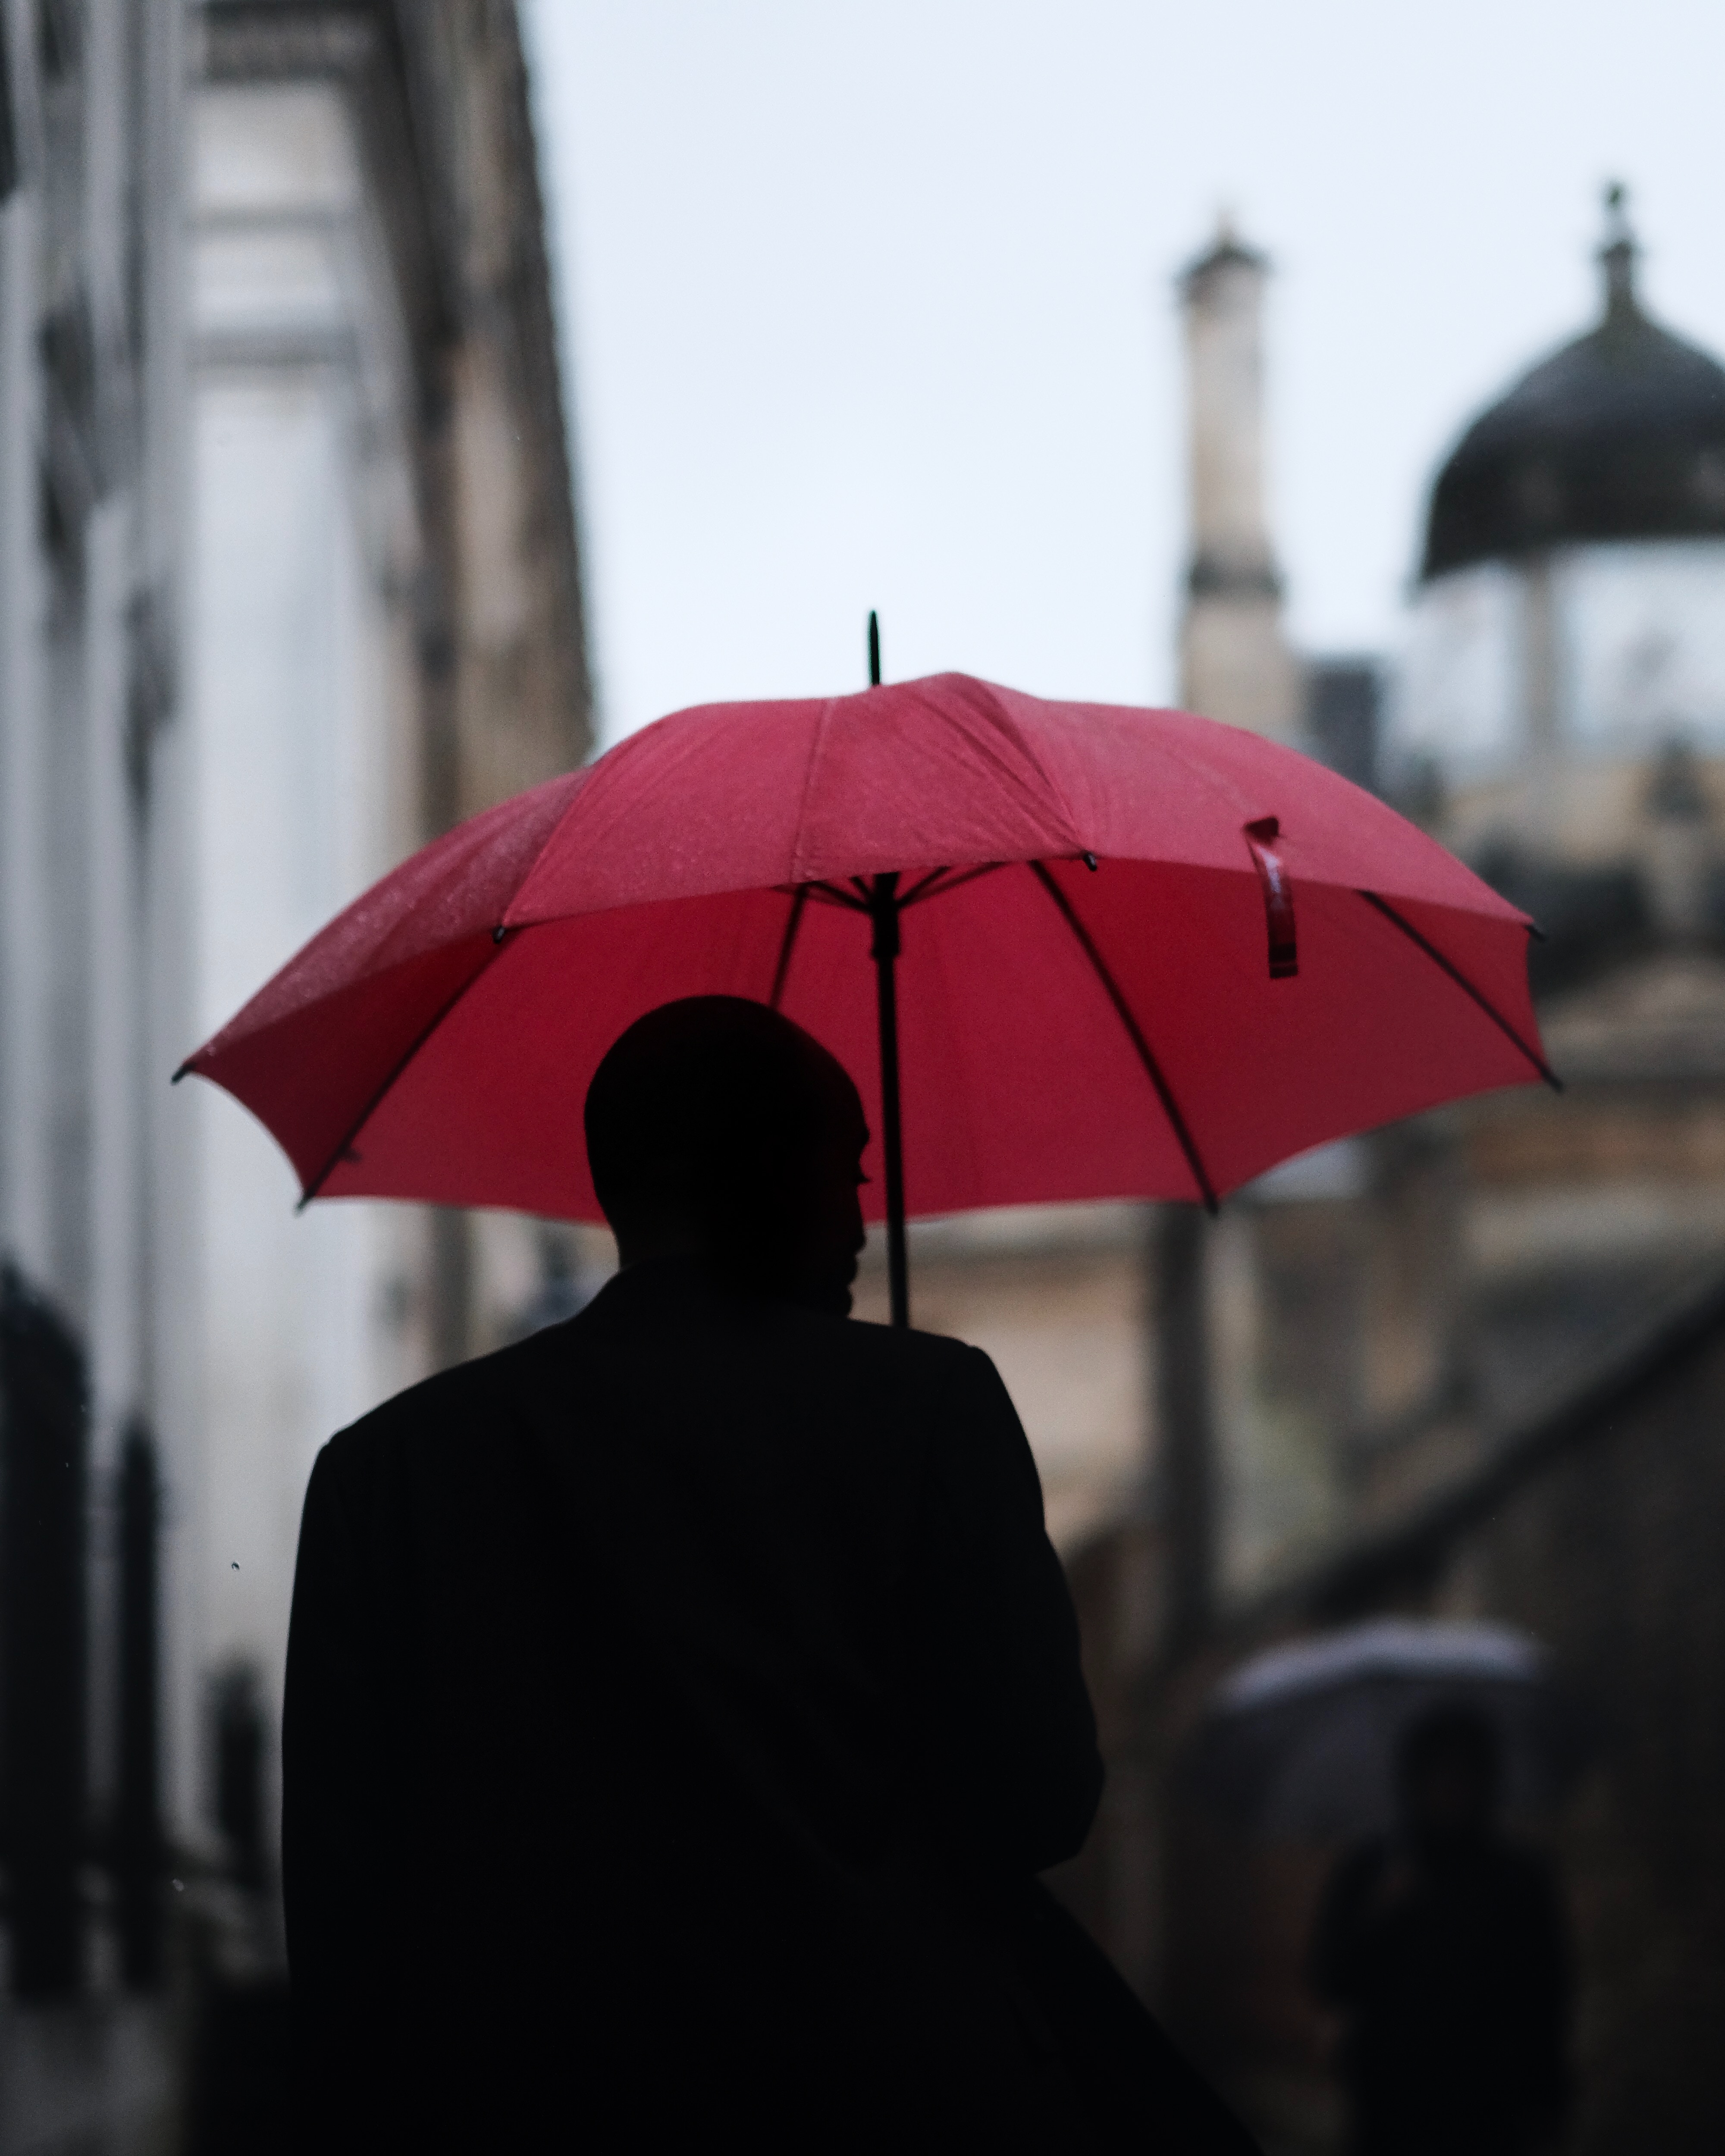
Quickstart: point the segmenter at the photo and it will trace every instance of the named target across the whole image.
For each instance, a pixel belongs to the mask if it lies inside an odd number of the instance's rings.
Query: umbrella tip
[[[867,632],[870,685],[877,688],[881,681],[879,621],[877,611],[872,609],[869,612]]]
[[[190,1074],[193,1069],[192,1060],[188,1059],[179,1066],[173,1073],[170,1081],[172,1085],[177,1085],[187,1075]]]

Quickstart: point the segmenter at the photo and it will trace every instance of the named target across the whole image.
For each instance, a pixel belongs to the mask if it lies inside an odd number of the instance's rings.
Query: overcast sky
[[[1651,309],[1690,337],[1725,352],[1725,8],[1717,0],[1449,0],[1440,8],[1367,0],[1214,0],[1183,7],[1105,0],[525,0],[575,437],[601,722],[607,739],[678,706],[725,697],[841,691],[864,683],[865,612],[880,608],[889,679],[955,667],[1043,693],[1139,702],[1169,700],[1184,520],[1180,356],[1171,280],[1228,207],[1276,266],[1268,324],[1274,517],[1296,638],[1305,649],[1394,649],[1425,493],[1435,464],[1469,415],[1527,363],[1593,317],[1601,183],[1628,181]]]

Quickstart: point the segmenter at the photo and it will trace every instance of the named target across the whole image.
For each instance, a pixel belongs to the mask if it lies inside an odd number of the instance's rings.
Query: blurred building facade
[[[160,1866],[154,1519],[156,1117],[174,950],[187,924],[151,809],[158,752],[178,701],[183,383],[177,341],[182,18],[170,0],[95,9],[7,5],[0,19],[0,1832],[8,1885],[5,1997],[0,1999],[0,2133],[7,2148],[45,2145],[158,2108],[171,2092],[154,1911]]]
[[[1599,259],[1603,290],[1597,326],[1536,367],[1469,427],[1436,479],[1425,535],[1404,686],[1389,744],[1400,787],[1425,803],[1451,842],[1506,878],[1541,873],[1559,910],[1556,931],[1579,906],[1591,906],[1597,930],[1650,925],[1679,936],[1705,927],[1717,907],[1708,830],[1725,728],[1725,368],[1651,319],[1637,290],[1637,252],[1620,189],[1614,191]]]
[[[263,1988],[251,2025],[233,1983],[208,1994],[268,2051],[279,1951],[269,1917],[280,1671],[300,1493],[322,1438],[398,1386],[510,1328],[558,1255],[530,1224],[357,1205],[293,1215],[294,1182],[268,1139],[225,1097],[165,1082],[176,1065],[347,897],[436,829],[585,756],[590,737],[579,568],[526,82],[514,8],[501,0],[182,5],[180,0],[6,0],[0,20],[0,1250],[1,1445],[0,1776],[12,1912],[0,2149],[141,2146],[146,2132],[226,2147],[252,2129],[220,2112],[270,2076],[205,2074],[204,2116],[185,2111],[185,2017],[162,1988],[194,1937]],[[218,2030],[206,2055],[239,2056]]]
[[[1718,1116],[1720,796],[1709,641],[1725,591],[1725,509],[1709,490],[1725,424],[1725,369],[1649,320],[1635,290],[1635,249],[1620,194],[1612,196],[1602,261],[1602,320],[1471,425],[1434,481],[1404,662],[1394,671],[1370,655],[1288,658],[1279,633],[1266,663],[1274,555],[1260,495],[1231,480],[1232,529],[1251,532],[1260,613],[1237,623],[1240,675],[1296,680],[1295,743],[1414,814],[1539,922],[1531,965],[1543,1026],[1568,1096],[1515,1091],[1335,1146],[1281,1168],[1232,1200],[1202,1240],[1219,1591],[1224,1600],[1255,1594],[1473,1460],[1491,1419],[1539,1397],[1581,1344],[1684,1285],[1725,1248]],[[1200,569],[1214,549],[1199,444],[1223,400],[1194,386],[1192,620],[1219,641],[1227,619]],[[1229,706],[1227,672],[1192,661],[1183,681],[1189,702],[1233,722],[1265,725],[1261,689]],[[1219,261],[1245,295],[1261,290],[1262,261],[1226,235],[1183,282],[1189,310]],[[1261,463],[1260,368],[1231,357],[1245,470]],[[1235,335],[1256,318],[1236,297]]]
[[[1384,1326],[1360,1324],[1353,1410],[1329,1419],[1351,1429],[1343,1510],[1356,1521],[1403,1504],[1479,1452],[1487,1424],[1540,1399],[1584,1351],[1688,1284],[1725,1250],[1725,1127],[1720,1123],[1724,974],[1717,938],[1721,757],[1712,642],[1725,610],[1725,506],[1710,475],[1725,451],[1725,368],[1651,321],[1635,290],[1635,246],[1616,189],[1609,201],[1599,325],[1527,374],[1464,434],[1431,487],[1406,656],[1382,743],[1381,781],[1398,800],[1533,917],[1543,934],[1529,954],[1543,1031],[1567,1097],[1522,1091],[1476,1101],[1362,1149],[1380,1195],[1386,1160],[1413,1146],[1426,1160],[1426,1226],[1406,1244],[1437,1255],[1435,1272],[1409,1308],[1423,1313],[1398,1404],[1373,1404],[1367,1372],[1385,1360]]]
[[[1568,1091],[1512,1091],[1322,1150],[1240,1194],[1203,1239],[1217,1589],[1202,1637],[1178,1625],[1180,1512],[1166,1477],[1137,1518],[1122,1518],[1070,1551],[1109,1748],[1134,1805],[1094,1838],[1066,1888],[1280,2148],[1332,2148],[1340,2122],[1301,1961],[1317,1887],[1332,1851],[1250,1848],[1219,1836],[1179,1800],[1179,1746],[1209,1687],[1237,1656],[1273,1639],[1375,1612],[1497,1617],[1533,1629],[1602,1718],[1601,1759],[1554,1834],[1575,1908],[1579,1955],[1578,2149],[1716,2146],[1725,2092],[1711,2037],[1725,1837],[1713,1707],[1725,1679],[1713,1553],[1720,1525],[1717,1294],[1725,1248],[1725,976],[1716,896],[1719,776],[1712,655],[1724,527],[1711,479],[1725,416],[1725,371],[1647,318],[1620,196],[1612,197],[1604,248],[1602,320],[1470,427],[1433,483],[1404,666],[1380,739],[1360,716],[1378,672],[1337,660],[1309,668],[1306,746],[1357,778],[1378,783],[1542,922],[1531,965],[1548,1051]]]

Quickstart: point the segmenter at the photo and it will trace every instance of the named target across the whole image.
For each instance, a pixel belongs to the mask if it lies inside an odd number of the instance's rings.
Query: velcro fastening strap
[[[1257,870],[1264,899],[1268,939],[1269,974],[1273,980],[1296,977],[1298,967],[1295,913],[1291,887],[1282,858],[1275,844],[1280,834],[1279,819],[1271,815],[1245,824],[1244,834]]]

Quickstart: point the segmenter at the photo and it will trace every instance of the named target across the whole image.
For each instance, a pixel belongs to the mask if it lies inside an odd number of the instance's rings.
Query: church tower
[[[1178,282],[1186,326],[1191,550],[1181,642],[1181,702],[1195,712],[1291,741],[1300,721],[1300,684],[1281,626],[1281,583],[1269,535],[1266,504],[1263,405],[1262,300],[1268,266],[1265,258],[1240,244],[1224,218],[1213,246],[1187,269]]]

